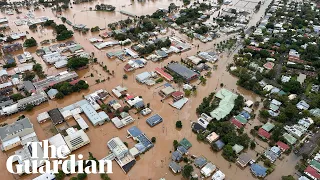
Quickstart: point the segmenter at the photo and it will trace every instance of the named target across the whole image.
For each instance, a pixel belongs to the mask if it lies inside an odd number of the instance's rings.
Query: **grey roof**
[[[238,160],[237,161],[241,164],[246,165],[250,162],[252,158],[246,153],[242,153],[238,158]]]
[[[15,102],[14,101],[10,99],[10,100],[5,101],[0,103],[0,108],[3,107],[10,105],[11,105]]]
[[[35,88],[32,82],[30,81],[23,81],[24,89],[29,92],[35,91]]]
[[[197,157],[194,162],[195,166],[201,168],[207,163],[207,162],[206,158],[205,158],[201,156],[199,157]]]
[[[0,136],[2,140],[6,138],[8,135],[12,135],[22,131],[23,130],[27,128],[33,128],[33,126],[30,121],[29,118],[25,118],[14,122],[14,123],[6,125],[7,126],[1,127],[0,128]]]
[[[193,78],[194,77],[199,75],[193,71],[185,66],[182,65],[177,63],[172,63],[168,65],[168,69],[175,72],[176,73],[184,78],[188,80]]]
[[[55,76],[51,76],[46,78],[46,79],[33,83],[36,89],[45,89],[49,87],[54,85],[55,84],[69,80],[71,80],[78,77],[78,74],[76,72],[72,71],[73,72],[68,72],[64,74],[63,73],[58,74]]]
[[[162,122],[163,120],[161,116],[157,114],[156,114],[152,116],[145,121],[152,127]]]
[[[169,166],[172,170],[176,172],[180,172],[181,170],[181,166],[177,163],[173,161],[171,161],[169,165]]]
[[[56,89],[50,89],[47,93],[50,98],[56,97],[55,96],[59,91]]]
[[[61,123],[64,121],[64,117],[63,116],[59,110],[60,109],[57,108],[53,109],[49,111],[48,112],[49,115],[54,125]]]

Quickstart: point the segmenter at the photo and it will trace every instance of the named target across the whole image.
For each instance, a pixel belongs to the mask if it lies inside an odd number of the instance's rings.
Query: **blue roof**
[[[248,120],[249,119],[251,118],[250,114],[246,111],[243,111],[239,114],[241,115]]]
[[[173,86],[169,83],[165,83],[164,86],[165,87],[170,87],[168,86],[172,87]]]
[[[138,128],[135,126],[132,127],[127,130],[129,134],[133,137],[136,137],[142,134],[142,131]]]
[[[139,144],[135,144],[135,147],[140,151],[138,152],[142,153],[146,151],[146,147],[141,143],[137,143]]]
[[[116,100],[112,100],[107,103],[110,105],[117,103],[117,101]]]
[[[134,104],[134,107],[138,109],[139,108],[145,107],[144,106],[144,102],[142,101],[138,101],[138,102]]]
[[[217,146],[219,150],[223,148],[225,145],[225,143],[221,140],[220,139],[215,142],[215,143]]]
[[[152,116],[145,121],[150,125],[148,126],[151,126],[152,127],[162,122],[163,120],[161,116],[157,114],[156,114]]]
[[[183,154],[185,154],[189,151],[183,146],[179,146],[178,145],[177,150]]]
[[[182,157],[182,154],[178,151],[174,151],[172,154],[172,160],[175,161],[180,161]]]
[[[8,59],[7,62],[7,64],[11,64],[15,63],[15,60],[13,59]]]
[[[267,169],[264,167],[258,164],[252,164],[251,166],[251,170],[254,175],[258,177],[265,177],[267,173]]]

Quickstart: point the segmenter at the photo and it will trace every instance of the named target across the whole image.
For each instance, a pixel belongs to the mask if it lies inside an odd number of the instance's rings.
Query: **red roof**
[[[271,134],[266,131],[262,128],[260,128],[258,132],[259,135],[268,139],[270,138]]]
[[[317,179],[320,179],[320,175],[317,171],[317,170],[313,168],[309,165],[305,170],[304,172],[309,174]]]
[[[71,80],[70,84],[73,85],[77,84],[80,80],[81,79],[77,79],[72,81]]]
[[[176,98],[177,97],[183,96],[183,93],[181,91],[177,91],[173,93],[172,92],[172,96]]]
[[[124,67],[124,70],[127,71],[131,71],[132,70],[132,66],[130,64],[126,64]]]
[[[253,46],[247,46],[248,49],[252,49],[253,50],[258,51],[262,50],[262,48],[258,48]]]
[[[170,74],[166,73],[163,69],[156,67],[158,68],[155,68],[156,73],[160,74],[159,75],[163,77],[168,81],[172,81],[173,79],[173,78]]]
[[[239,128],[243,127],[244,125],[233,117],[231,120],[231,123],[238,127]]]
[[[286,144],[280,141],[279,141],[276,143],[278,145],[276,146],[280,146],[278,147],[284,151],[288,150],[290,147]]]
[[[127,100],[133,99],[135,96],[131,95],[128,94],[125,98]]]

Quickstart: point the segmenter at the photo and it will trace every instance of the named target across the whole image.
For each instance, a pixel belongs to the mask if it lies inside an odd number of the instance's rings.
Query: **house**
[[[265,157],[269,159],[271,162],[272,163],[274,163],[276,160],[280,155],[276,154],[273,150],[272,152],[272,149],[269,149],[264,152]],[[277,150],[280,152],[280,151],[279,147]]]
[[[42,123],[48,120],[49,118],[50,120],[50,117],[48,113],[49,112],[44,112],[39,114],[38,113],[37,119],[38,123]]]
[[[165,79],[165,80],[169,81],[169,82],[173,80],[173,77],[169,74],[165,72],[162,68],[157,68],[159,67],[155,68],[155,72]]]
[[[200,125],[204,128],[206,129],[209,124],[209,122],[204,119],[202,117],[198,118],[198,121],[197,121],[199,125]]]
[[[225,178],[225,174],[220,170],[219,170],[213,174],[212,179],[213,180],[224,180]]]
[[[7,125],[0,127],[0,139],[2,144],[1,146],[1,150],[6,151],[21,145],[21,138],[25,136],[34,132],[33,124],[30,122],[29,118],[24,118]]]
[[[179,76],[183,78],[186,81],[191,81],[198,78],[199,76],[200,75],[196,73],[190,69],[180,64],[176,63],[172,63],[167,66],[168,70],[169,70],[175,73]]]
[[[297,81],[302,85],[304,82],[306,78],[306,75],[301,73],[300,73],[298,77],[297,76]]]
[[[238,164],[243,168],[247,166],[248,164],[252,159],[247,153],[243,153],[238,157],[237,161],[237,165]]]
[[[215,141],[219,139],[219,135],[218,135],[214,132],[210,133],[206,138],[206,139],[210,144]]]
[[[270,139],[271,135],[271,134],[262,128],[259,128],[258,133],[259,136],[264,139]]]
[[[193,122],[191,126],[193,132],[198,133],[200,133],[206,129],[200,124],[196,122]]]
[[[207,159],[205,157],[201,156],[199,157],[197,157],[194,161],[194,163],[195,167],[199,168],[203,168],[201,167],[205,166],[206,162],[207,164]]]
[[[162,122],[163,120],[161,116],[157,114],[156,114],[152,116],[147,119],[146,121],[149,126],[153,127],[158,124]]]
[[[302,100],[296,104],[296,107],[300,110],[308,110],[310,106],[311,105],[307,104],[304,100]]]
[[[309,177],[314,180],[316,180],[320,179],[320,174],[317,170],[313,168],[309,165],[305,170],[304,173]]]
[[[291,135],[287,133],[284,133],[283,136],[286,141],[291,145],[294,145],[296,142],[298,140]]]
[[[126,126],[127,125],[133,123],[135,121],[131,116],[127,116],[122,119],[117,118],[119,117],[115,117],[111,119],[112,123],[119,129]]]
[[[197,65],[203,60],[198,57],[194,56],[190,56],[186,58],[187,61],[191,61],[194,65]]]
[[[187,154],[188,152],[188,150],[183,146],[179,146],[177,147],[177,151],[178,151],[183,155]]]
[[[32,82],[30,81],[23,81],[23,86],[25,91],[29,92],[27,93],[32,93],[36,91],[36,90]]]
[[[138,143],[144,146],[145,151],[141,152],[142,153],[143,153],[148,150],[154,146],[153,144],[147,137],[138,127],[134,126],[130,128],[127,131],[128,133],[134,140],[140,142]]]
[[[173,161],[171,161],[169,165],[170,169],[175,173],[177,173],[181,172],[181,168],[182,169],[180,165],[177,163]]]
[[[140,83],[144,83],[152,77],[152,74],[148,72],[145,72],[141,73],[137,75],[136,76],[136,80]]]
[[[182,158],[182,154],[178,151],[174,151],[172,154],[172,161],[180,162]]]
[[[202,173],[200,174],[202,174],[206,177],[212,176],[210,175],[216,170],[216,166],[212,163],[210,162],[208,163],[202,168],[200,172]]]
[[[261,127],[261,128],[268,132],[270,132],[275,126],[275,125],[269,122],[268,122]]]
[[[250,169],[253,174],[254,175],[259,178],[262,178],[266,176],[267,174],[267,168],[264,167],[258,164],[255,163],[251,165]]]
[[[235,153],[238,154],[244,149],[244,147],[240,145],[236,144],[232,147],[232,148]]]
[[[48,112],[49,115],[54,126],[58,124],[60,124],[65,121],[64,117],[63,116],[58,108],[54,108],[56,109],[53,109],[49,111]]]
[[[210,111],[210,116],[215,119],[218,120],[220,120],[224,118],[230,113],[234,106],[234,100],[239,96],[235,94],[228,90],[223,88],[224,89],[219,90],[214,96],[220,99],[219,106],[211,112]]]
[[[59,92],[57,89],[49,89],[51,90],[47,91],[47,93],[50,99],[54,99],[55,97]]]
[[[216,146],[218,151],[221,150],[222,150],[222,149],[225,145],[225,143],[221,140],[216,140],[218,141],[214,142],[215,146]]]
[[[320,162],[317,161],[313,159],[314,160],[311,160],[309,164],[310,164],[311,167],[315,169],[319,172],[320,172]]]
[[[183,106],[187,103],[189,99],[187,98],[183,98],[175,102],[171,103],[169,103],[171,106],[179,110],[182,109]]]
[[[165,99],[166,98],[172,95],[176,90],[171,86],[168,86],[164,88],[159,91],[159,95],[163,98]]]
[[[286,144],[280,141],[279,141],[275,144],[282,150],[280,151],[284,152],[290,149],[290,147]]]
[[[184,94],[180,91],[176,91],[171,94],[171,95],[173,98],[174,102],[175,102],[183,98],[184,96]]]
[[[186,138],[184,138],[178,143],[183,146],[187,149],[189,149],[193,146],[192,145]]]

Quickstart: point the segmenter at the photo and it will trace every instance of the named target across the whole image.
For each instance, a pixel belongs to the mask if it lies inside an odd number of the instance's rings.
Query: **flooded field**
[[[157,141],[154,148],[142,155],[140,159],[128,174],[124,174],[117,164],[113,162],[113,173],[109,175],[113,179],[141,180],[165,178],[169,180],[182,179],[181,174],[175,176],[168,167],[171,160],[172,142],[176,140],[180,141],[185,136],[193,145],[189,152],[198,156],[202,155],[212,162],[226,174],[226,179],[236,180],[241,179],[254,179],[248,167],[243,170],[234,164],[230,164],[218,153],[212,152],[208,144],[197,141],[196,134],[192,133],[190,126],[197,118],[195,111],[198,106],[209,93],[220,90],[220,83],[224,84],[226,88],[242,94],[245,98],[254,101],[260,101],[260,97],[236,85],[237,78],[230,75],[226,70],[227,65],[232,62],[232,53],[229,57],[226,53],[220,54],[220,60],[215,64],[219,67],[212,72],[212,76],[207,79],[207,85],[197,85],[197,95],[190,97],[189,101],[180,111],[173,108],[168,104],[172,99],[168,99],[161,103],[161,98],[158,94],[159,88],[162,84],[149,87],[136,83],[135,75],[145,71],[153,71],[157,67],[162,67],[172,60],[177,61],[188,56],[194,55],[198,52],[214,48],[213,44],[229,38],[229,36],[224,35],[210,43],[204,44],[197,41],[189,42],[193,45],[193,49],[179,55],[173,55],[163,61],[157,63],[149,62],[144,69],[134,70],[125,81],[122,77],[125,73],[123,69],[125,63],[115,59],[106,58],[106,52],[119,50],[121,47],[108,48],[101,51],[97,50],[87,39],[98,35],[97,33],[91,34],[90,32],[85,35],[75,32],[73,39],[82,45],[87,52],[93,52],[98,59],[98,63],[106,65],[110,71],[115,71],[114,77],[106,73],[99,64],[90,65],[88,69],[78,71],[79,77],[87,81],[90,86],[89,90],[83,91],[69,95],[60,100],[51,100],[34,108],[32,112],[23,112],[4,118],[1,122],[11,123],[23,114],[29,117],[40,140],[47,139],[52,136],[52,126],[50,121],[38,125],[36,118],[39,113],[58,107],[64,107],[83,99],[82,96],[103,88],[109,92],[118,85],[126,86],[130,94],[143,97],[145,103],[149,103],[153,113],[157,113],[163,117],[164,121],[157,126],[151,128],[145,123],[146,117],[135,114],[135,110],[131,110],[130,114],[136,119],[134,123],[119,130],[111,123],[107,123],[101,126],[93,127],[86,117],[82,115],[89,126],[87,133],[90,139],[91,143],[77,150],[74,154],[83,154],[86,159],[90,151],[98,160],[104,157],[109,153],[106,142],[113,137],[118,136],[131,147],[136,143],[131,139],[127,139],[127,129],[133,126],[140,128],[149,138],[156,137]],[[169,1],[165,0],[140,2],[134,1],[125,1],[105,0],[71,6],[72,8],[60,14],[75,24],[81,23],[91,27],[96,26],[105,27],[109,23],[128,18],[117,11],[124,10],[137,15],[150,14],[159,8],[166,8],[172,2],[180,6],[182,1]],[[281,179],[281,176],[295,173],[294,167],[298,159],[292,154],[281,161],[277,161],[277,169],[265,179]],[[54,39],[53,30],[45,28],[34,33],[29,30],[27,26],[15,26],[13,22],[17,15],[8,16],[12,32],[29,31],[28,38],[33,37],[39,42],[46,39]],[[0,152],[0,160],[1,176],[7,179],[32,179],[38,175],[30,175],[19,177],[13,175],[4,170],[7,157],[10,152],[6,153]],[[91,7],[101,3],[110,4],[116,6],[116,12],[106,12],[86,11]],[[35,16],[48,16],[57,22],[62,23],[50,9],[41,9],[34,12]],[[255,25],[263,14],[265,9],[272,0],[267,0],[261,7],[260,11],[254,15],[248,26]],[[40,58],[33,54],[38,63],[42,64],[46,74],[51,75],[66,69],[58,70],[51,66],[47,66]],[[252,127],[260,124],[259,120],[255,118],[247,128],[248,133]],[[167,36],[174,32],[182,39],[189,41],[186,36],[170,29]],[[181,120],[184,127],[180,130],[175,129],[176,120]],[[256,150],[260,152],[268,145],[262,141]],[[96,84],[95,79],[107,79],[108,76],[111,80]],[[88,175],[90,180],[100,179],[99,175]],[[70,119],[68,123],[73,126],[76,120]],[[253,158],[257,154],[253,151],[248,151]],[[37,48],[25,49],[34,53]],[[105,101],[109,101],[117,97],[110,97]],[[21,16],[27,12],[23,9]],[[194,86],[200,82],[193,82]],[[196,169],[197,174],[200,170]],[[72,27],[65,25],[70,29]]]

